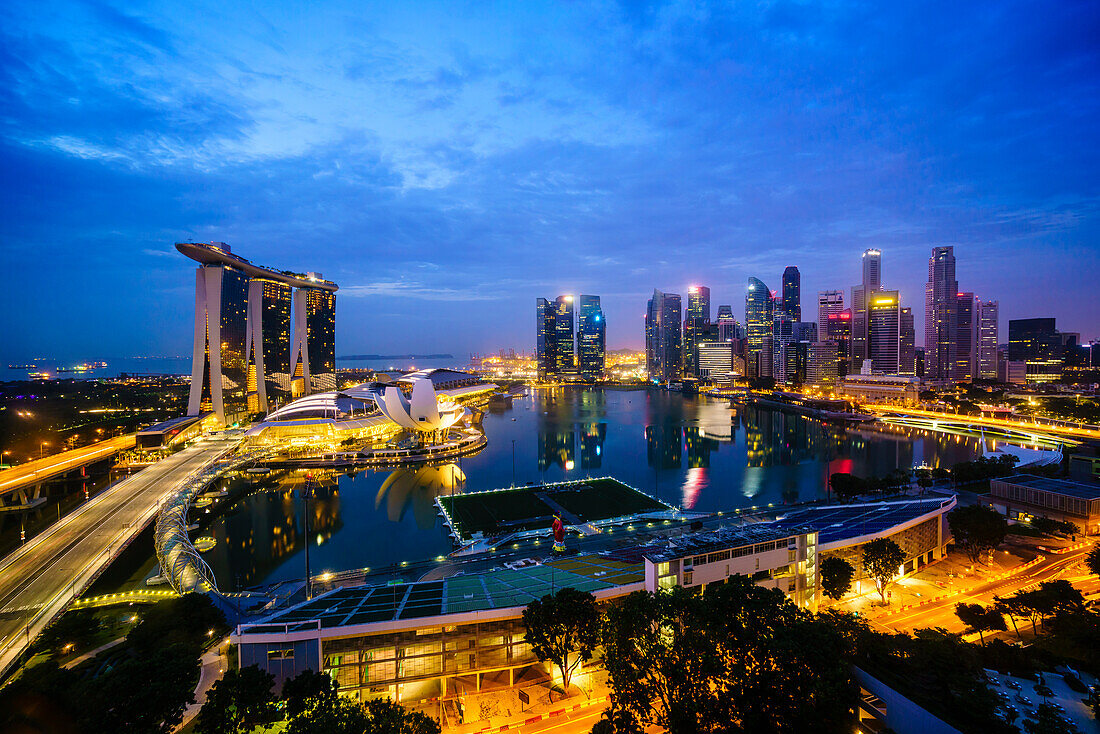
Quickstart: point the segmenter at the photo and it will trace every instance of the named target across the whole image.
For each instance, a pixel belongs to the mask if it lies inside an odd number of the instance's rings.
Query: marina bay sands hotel
[[[262,267],[232,253],[227,243],[194,243],[176,243],[178,251],[200,263],[196,273],[193,367],[188,409],[189,415],[212,410],[224,425],[232,425],[250,414],[265,413],[296,397],[336,389],[335,356],[335,283],[323,279],[320,273],[295,273]]]

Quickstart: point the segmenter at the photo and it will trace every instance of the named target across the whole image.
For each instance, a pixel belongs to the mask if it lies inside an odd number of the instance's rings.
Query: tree
[[[921,493],[923,496],[924,491],[933,486],[934,482],[932,475],[932,470],[925,468],[921,468],[914,470],[914,472],[918,485],[921,489]]]
[[[1033,713],[1029,713],[1023,724],[1024,729],[1027,734],[1079,734],[1079,729],[1071,722],[1064,718],[1052,704],[1045,702],[1038,705]]]
[[[86,731],[133,732],[137,734],[169,734],[182,722],[184,709],[194,701],[193,694],[198,663],[193,653],[180,644],[168,648],[149,651],[123,661],[96,679],[86,683],[84,718]]]
[[[995,606],[983,607],[979,604],[968,604],[961,602],[956,604],[955,611],[957,617],[973,631],[978,631],[983,648],[984,646],[984,631],[998,631],[1007,629],[1003,616]]]
[[[138,651],[145,651],[181,643],[193,651],[196,657],[211,640],[211,629],[218,633],[226,624],[224,615],[217,609],[206,595],[197,593],[188,593],[179,598],[167,599],[156,604],[146,611],[137,625],[131,629],[127,636],[127,642]]]
[[[846,560],[837,556],[827,556],[822,559],[820,564],[821,584],[824,593],[834,600],[840,600],[851,588],[855,572],[855,568]]]
[[[845,499],[853,497],[867,491],[867,483],[861,478],[849,473],[841,473],[839,472],[830,474],[830,485],[832,489],[836,494],[838,498]]]
[[[849,712],[857,702],[856,691],[845,659],[850,646],[839,630],[794,605],[779,590],[761,588],[740,575],[723,584],[709,585],[701,596],[680,587],[660,593],[637,592],[608,606],[603,638],[611,697],[607,718],[614,732],[639,732],[649,726],[676,732],[850,731],[853,722]]]
[[[568,691],[573,672],[580,663],[590,660],[599,639],[599,614],[594,597],[589,593],[581,592],[571,587],[564,587],[554,595],[547,595],[529,604],[523,613],[523,621],[526,628],[526,640],[539,660],[552,662],[562,674],[563,690]]]
[[[286,704],[285,711],[287,718],[291,719],[318,704],[323,706],[331,704],[337,697],[337,688],[334,680],[328,674],[311,670],[304,670],[296,676],[285,681],[280,695]]]
[[[1065,521],[1060,521],[1043,517],[1034,517],[1031,522],[1032,527],[1039,532],[1048,535],[1057,535],[1072,536],[1081,532],[1078,526],[1071,522]]]
[[[862,564],[867,575],[875,581],[884,605],[886,602],[886,591],[888,586],[899,574],[899,569],[905,559],[904,553],[895,541],[886,538],[880,538],[869,542],[864,545],[862,555]]]
[[[275,718],[275,697],[272,691],[275,677],[254,665],[239,669],[231,669],[208,691],[206,699],[199,713],[196,731],[200,734],[217,734],[248,731],[257,725],[267,723]]]
[[[1013,627],[1017,635],[1018,639],[1022,639],[1015,621],[1015,616],[1022,616],[1026,617],[1027,615],[1022,613],[1016,604],[1009,599],[1004,599],[1000,597],[994,597],[995,607],[1001,614],[1007,616]]]
[[[438,723],[421,712],[410,711],[387,698],[369,700],[363,704],[368,720],[368,731],[372,734],[440,734],[440,727]]]
[[[1090,551],[1086,557],[1086,566],[1092,574],[1100,576],[1100,545],[1097,545]]]
[[[102,626],[98,618],[89,610],[74,610],[65,613],[44,632],[36,646],[51,649],[54,655],[58,656],[71,651],[79,651],[85,648]]]
[[[960,506],[948,513],[948,522],[956,544],[963,549],[972,562],[978,562],[983,552],[990,552],[1003,542],[1007,532],[1007,522],[1003,515],[988,507],[977,505]]]
[[[291,717],[286,729],[286,734],[363,734],[369,730],[370,722],[364,707],[359,703],[348,698],[339,696],[331,700],[311,699],[307,708]]]

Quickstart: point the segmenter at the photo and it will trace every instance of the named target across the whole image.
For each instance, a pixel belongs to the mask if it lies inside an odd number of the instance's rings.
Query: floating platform
[[[456,542],[464,544],[484,538],[549,528],[556,512],[560,513],[566,526],[579,526],[648,513],[665,512],[675,509],[618,480],[604,477],[543,485],[508,488],[450,496],[441,496],[435,499]]]

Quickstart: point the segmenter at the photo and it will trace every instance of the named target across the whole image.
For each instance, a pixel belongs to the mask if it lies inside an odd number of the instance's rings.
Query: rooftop
[[[783,528],[809,527],[818,531],[818,544],[828,544],[881,532],[940,509],[952,500],[938,497],[893,502],[814,507],[793,510],[776,518],[774,525]]]
[[[1032,475],[1020,474],[1008,477],[991,480],[1005,483],[1076,498],[1090,500],[1100,499],[1100,484],[1078,482]]]

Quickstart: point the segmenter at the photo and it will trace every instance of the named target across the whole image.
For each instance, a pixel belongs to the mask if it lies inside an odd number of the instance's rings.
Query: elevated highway
[[[860,408],[872,413],[882,422],[936,430],[981,431],[991,437],[1028,443],[1043,444],[1077,445],[1084,440],[1100,440],[1100,430],[1088,427],[1075,427],[1060,423],[1045,423],[1040,421],[1012,420],[937,412],[885,404],[865,404]]]
[[[16,509],[29,508],[42,502],[41,490],[44,483],[80,468],[112,457],[135,446],[135,434],[128,434],[72,450],[63,452],[15,466],[0,472],[0,509]]]
[[[33,639],[83,591],[153,519],[165,499],[177,491],[195,473],[200,472],[237,446],[237,439],[204,441],[177,453],[117,483],[69,514],[0,562],[0,673],[6,671],[17,661]]]

